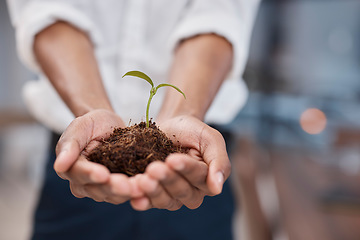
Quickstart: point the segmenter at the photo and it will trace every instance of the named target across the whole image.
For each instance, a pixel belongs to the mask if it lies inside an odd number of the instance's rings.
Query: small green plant
[[[186,100],[186,97],[184,93],[177,87],[173,85],[164,83],[159,85],[155,87],[151,78],[144,73],[139,71],[129,71],[123,75],[123,77],[128,76],[133,76],[138,77],[145,80],[151,84],[150,94],[149,99],[147,104],[146,113],[146,127],[149,127],[149,109],[151,101],[153,97],[156,93],[159,88],[167,86],[172,87],[182,94]]]

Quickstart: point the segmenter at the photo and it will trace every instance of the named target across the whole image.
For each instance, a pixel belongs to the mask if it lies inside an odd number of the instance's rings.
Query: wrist
[[[183,107],[185,108],[177,108],[179,109],[174,108],[166,110],[161,110],[156,119],[157,122],[163,122],[169,119],[171,119],[182,116],[186,116],[195,118],[201,121],[203,121],[203,116],[195,109],[191,108],[187,108]]]
[[[77,103],[76,106],[70,107],[70,109],[73,113],[75,117],[78,117],[86,114],[92,111],[99,110],[104,110],[112,112],[115,112],[110,104],[111,103],[105,104],[99,104],[93,105],[88,103],[80,104],[82,103]]]
[[[168,91],[159,113],[156,119],[162,121],[180,116],[190,116],[198,119],[203,121],[205,115],[207,110],[207,106],[201,101],[197,100],[196,94],[193,94],[190,89],[184,86],[182,86],[186,95],[186,100],[181,95]]]

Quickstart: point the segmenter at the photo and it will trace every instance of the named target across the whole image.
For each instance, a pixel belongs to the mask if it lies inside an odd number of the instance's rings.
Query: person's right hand
[[[115,127],[123,127],[125,126],[121,118],[113,112],[106,110],[95,110],[75,119],[68,127],[62,135],[56,147],[56,153],[57,157],[54,165],[54,169],[60,177],[69,181],[72,194],[76,197],[81,198],[88,197],[98,202],[107,202],[115,204],[120,204],[128,200],[132,197],[138,197],[142,195],[134,183],[136,179],[130,178],[123,174],[110,174],[109,170],[104,166],[100,164],[88,161],[86,157],[89,152],[98,144],[101,139],[108,137]]]

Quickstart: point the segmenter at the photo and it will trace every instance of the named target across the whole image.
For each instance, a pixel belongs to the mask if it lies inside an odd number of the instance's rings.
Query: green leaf
[[[173,85],[169,84],[165,84],[167,83],[163,84],[159,84],[156,88],[156,92],[160,87],[164,87],[167,86],[172,87],[182,94],[186,100],[186,97],[184,93],[177,87]]]
[[[140,71],[130,71],[126,73],[121,77],[128,76],[133,76],[141,78],[145,80],[150,83],[152,87],[154,87],[153,80],[152,82],[151,78],[144,73]]]

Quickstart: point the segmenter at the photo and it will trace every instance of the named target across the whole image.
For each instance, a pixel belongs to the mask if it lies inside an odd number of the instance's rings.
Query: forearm
[[[229,71],[231,67],[233,56],[231,44],[225,39],[219,36],[212,34],[201,35],[185,40],[180,44],[175,53],[174,61],[172,65],[169,78],[169,82],[180,88],[186,95],[186,101],[182,95],[171,89],[167,91],[158,119],[163,120],[179,115],[191,115],[203,120],[206,113],[217,92]]]
[[[71,110],[75,116],[80,116],[94,109],[107,109],[111,110],[112,108],[105,91],[94,54],[93,47],[89,39],[86,34],[66,23],[62,22],[58,22],[40,32],[35,38],[34,45],[35,55],[43,71],[63,100]]]

